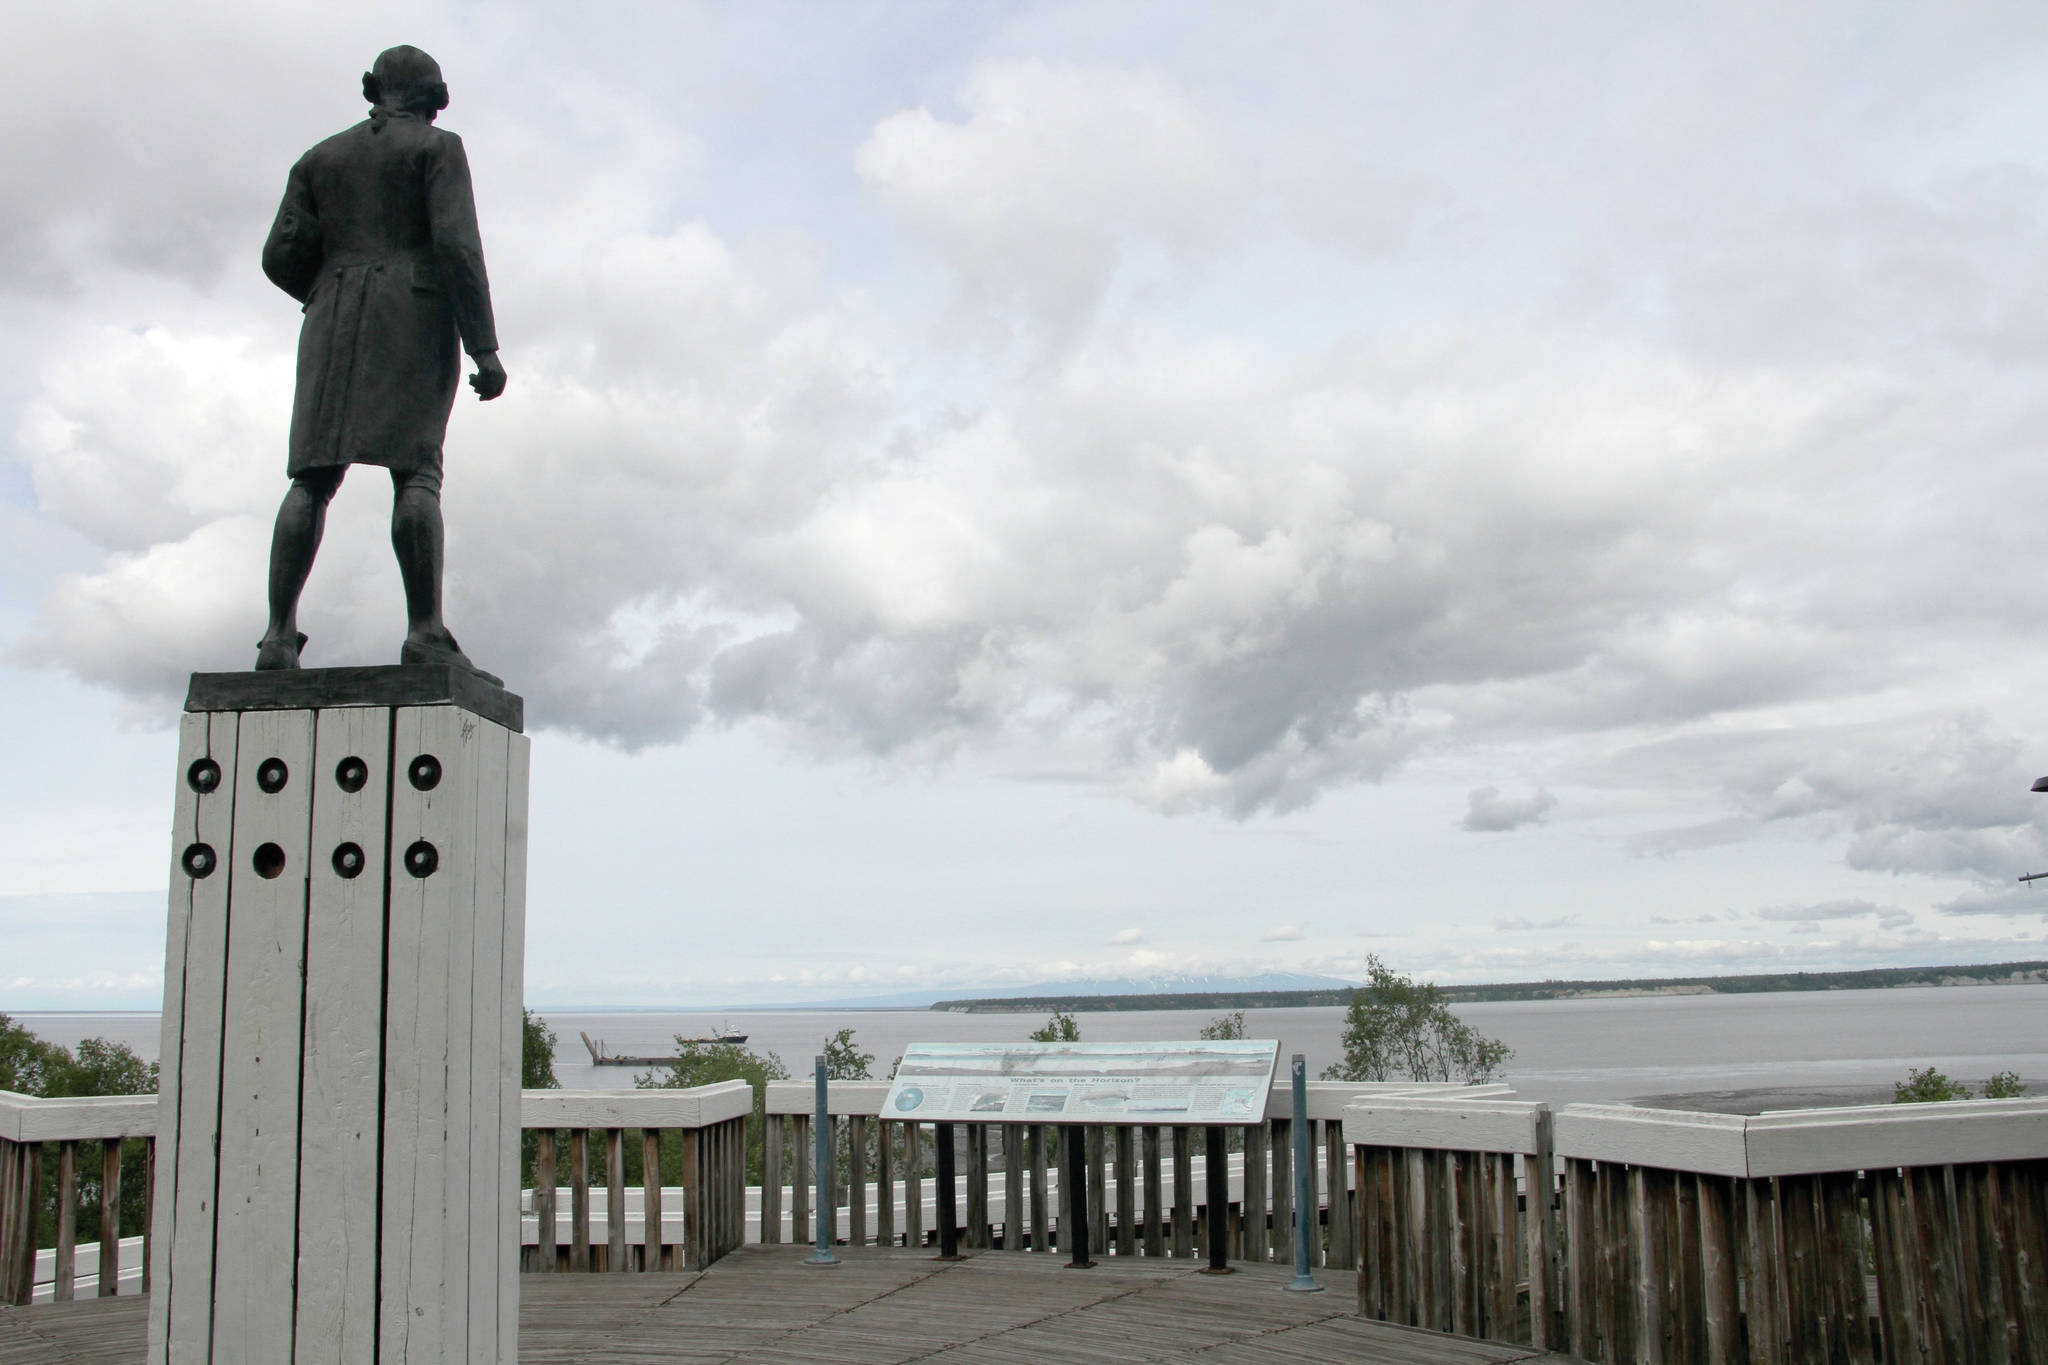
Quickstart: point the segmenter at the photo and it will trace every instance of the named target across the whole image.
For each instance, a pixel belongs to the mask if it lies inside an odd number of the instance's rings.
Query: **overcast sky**
[[[298,308],[261,277],[257,255],[292,161],[363,114],[358,77],[383,46],[410,41],[441,60],[472,168],[510,388],[497,403],[459,402],[448,440],[449,618],[471,655],[525,696],[534,749],[528,999],[536,1003],[711,1005],[1160,972],[1361,974],[1365,954],[1439,981],[1645,975],[2042,958],[2048,896],[2014,880],[2048,867],[2048,631],[2048,11],[2039,6],[946,3],[280,6],[250,3],[38,5],[11,14],[0,116],[0,684],[8,712],[0,868],[0,1009],[157,1003],[176,714],[187,673],[252,663],[289,415]],[[359,474],[343,488],[302,612],[311,666],[395,661],[403,607],[385,531],[389,482]]]

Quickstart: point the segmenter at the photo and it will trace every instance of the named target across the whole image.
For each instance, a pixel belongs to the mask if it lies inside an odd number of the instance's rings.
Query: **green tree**
[[[1453,1015],[1441,989],[1393,972],[1374,955],[1367,958],[1368,982],[1353,993],[1343,1037],[1345,1060],[1323,1070],[1324,1080],[1355,1081],[1407,1080],[1482,1083],[1494,1078],[1513,1052],[1505,1043],[1485,1037]]]
[[[134,1051],[124,1045],[99,1038],[82,1039],[75,1053],[58,1046],[52,1048],[53,1060],[45,1076],[43,1094],[52,1097],[71,1097],[155,1094],[159,1087],[159,1068],[157,1062],[144,1063]]]
[[[1923,1069],[1910,1071],[1907,1081],[1895,1083],[1893,1103],[1923,1103],[1970,1099],[1972,1095],[1967,1086],[1952,1080],[1931,1065]]]
[[[861,1051],[855,1041],[855,1029],[843,1028],[822,1044],[822,1054],[825,1059],[827,1078],[833,1080],[865,1080],[870,1078],[870,1068],[875,1059],[874,1055]]]
[[[2016,1072],[2008,1070],[1994,1074],[1986,1080],[1983,1089],[1983,1097],[1987,1099],[2006,1099],[2022,1097],[2026,1092],[2026,1088]]]
[[[1072,1015],[1055,1010],[1044,1026],[1028,1035],[1031,1041],[1050,1042],[1080,1042],[1080,1032]]]
[[[556,1089],[561,1087],[552,1066],[558,1037],[542,1016],[522,1007],[522,1057],[521,1084],[523,1089]]]
[[[36,1034],[4,1013],[0,1013],[0,1089],[26,1095],[40,1096],[45,1093],[46,1077],[62,1050],[41,1040]]]
[[[1244,1012],[1239,1010],[1216,1017],[1208,1024],[1202,1027],[1198,1035],[1201,1040],[1240,1040],[1246,1037]]]
[[[649,1072],[634,1078],[637,1089],[690,1088],[732,1080],[744,1080],[754,1089],[753,1114],[747,1129],[747,1182],[758,1186],[761,1180],[766,1085],[772,1080],[788,1080],[791,1075],[775,1052],[758,1053],[738,1043],[704,1043],[677,1036],[678,1055]],[[679,1149],[663,1154],[663,1183],[681,1183],[681,1155]],[[629,1183],[633,1180],[639,1157],[629,1150],[627,1164]],[[675,1163],[671,1179],[670,1161]]]
[[[560,1087],[552,1066],[557,1037],[543,1017],[522,1006],[522,1036],[521,1085],[523,1089],[556,1089]],[[522,1129],[521,1144],[521,1188],[533,1188],[538,1150],[538,1131]]]

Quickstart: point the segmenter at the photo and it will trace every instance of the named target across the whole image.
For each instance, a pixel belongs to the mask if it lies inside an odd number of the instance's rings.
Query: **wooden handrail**
[[[1590,1361],[2048,1360],[2048,1098],[1722,1115],[1605,1105],[1474,1104],[1389,1099],[1352,1106],[1343,1125],[1358,1183],[1360,1313],[1374,1318],[1569,1351]]]

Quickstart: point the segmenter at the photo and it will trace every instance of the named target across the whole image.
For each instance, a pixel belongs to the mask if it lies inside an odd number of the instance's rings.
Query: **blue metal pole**
[[[815,1100],[814,1133],[816,1206],[815,1215],[815,1250],[803,1264],[814,1266],[829,1266],[841,1263],[831,1250],[828,1229],[830,1222],[831,1199],[832,1151],[826,1059],[821,1055],[815,1058]]]
[[[1296,1292],[1322,1292],[1323,1288],[1312,1276],[1311,1230],[1314,1220],[1314,1176],[1308,1124],[1304,1054],[1296,1053],[1291,1056],[1292,1132],[1294,1147],[1295,1274],[1286,1289]]]

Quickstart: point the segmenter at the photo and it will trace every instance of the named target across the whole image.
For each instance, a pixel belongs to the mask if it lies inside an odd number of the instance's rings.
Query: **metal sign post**
[[[956,1157],[954,1127],[950,1122],[934,1123],[936,1150],[936,1208],[939,1260],[947,1261],[961,1259],[958,1253],[958,1229]]]
[[[1286,1289],[1296,1292],[1322,1292],[1324,1287],[1315,1281],[1311,1272],[1310,1212],[1314,1209],[1314,1175],[1308,1125],[1304,1053],[1291,1055],[1292,1133],[1294,1148],[1295,1274]]]
[[[1082,1129],[1068,1126],[1061,1135],[1062,1155],[1061,1187],[1064,1205],[1059,1231],[1061,1245],[1070,1250],[1068,1269],[1091,1269],[1095,1264],[1091,1256],[1089,1228],[1088,1174]]]
[[[816,1208],[814,1252],[803,1264],[814,1266],[833,1266],[841,1263],[830,1249],[832,1149],[826,1058],[821,1055],[814,1058],[815,1102],[814,1131]]]
[[[1229,1252],[1229,1181],[1227,1149],[1224,1127],[1212,1125],[1205,1127],[1206,1226],[1209,1262],[1203,1273],[1228,1274],[1231,1270],[1227,1263]]]

